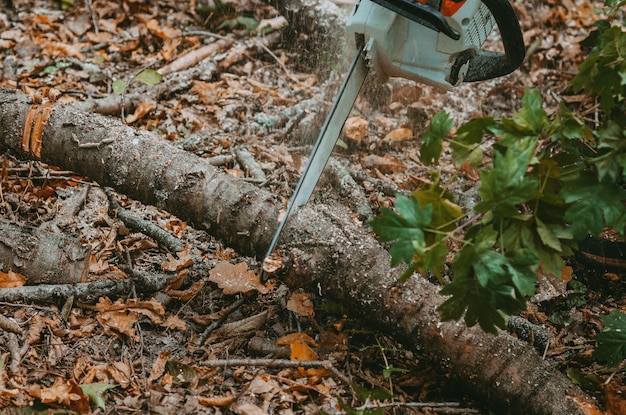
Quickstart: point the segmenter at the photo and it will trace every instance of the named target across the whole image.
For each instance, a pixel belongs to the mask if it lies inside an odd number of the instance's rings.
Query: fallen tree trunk
[[[584,405],[591,405],[585,395],[548,362],[542,360],[532,348],[503,332],[496,336],[486,334],[476,327],[468,329],[463,323],[440,323],[436,308],[443,300],[436,287],[421,277],[415,277],[402,285],[395,280],[398,271],[390,268],[389,255],[366,230],[358,226],[342,208],[318,205],[313,208],[306,207],[298,210],[285,228],[282,249],[285,256],[281,277],[292,286],[309,286],[345,305],[347,310],[390,333],[440,366],[455,380],[494,410],[522,414],[585,414]],[[74,171],[147,204],[158,206],[207,231],[241,253],[262,257],[276,228],[279,210],[282,205],[272,194],[222,172],[204,160],[177,148],[149,132],[135,130],[118,121],[95,114],[86,114],[69,106],[53,104],[42,126],[29,126],[26,131],[42,131],[38,146],[23,144],[34,140],[24,139],[24,126],[33,108],[28,97],[15,90],[0,90],[0,144],[24,155]]]

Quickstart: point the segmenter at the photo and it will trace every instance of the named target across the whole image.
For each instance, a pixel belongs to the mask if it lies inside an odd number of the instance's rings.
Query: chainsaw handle
[[[489,10],[493,16],[500,31],[505,53],[486,51],[481,51],[474,56],[465,58],[469,64],[468,69],[463,78],[463,82],[470,82],[486,80],[506,75],[517,69],[522,63],[525,57],[525,47],[521,29],[516,15],[511,5],[508,0],[481,0]]]

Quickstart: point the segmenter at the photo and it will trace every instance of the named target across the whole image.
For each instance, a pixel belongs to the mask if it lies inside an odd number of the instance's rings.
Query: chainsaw
[[[390,77],[402,77],[447,90],[464,82],[472,82],[490,79],[511,73],[520,66],[525,56],[525,48],[519,23],[509,0],[357,0],[346,24],[348,38],[357,53],[335,99],[306,165],[266,254],[266,260],[273,251],[280,237],[282,230],[294,207],[301,207],[307,203],[322,173],[368,73],[376,76],[378,82],[384,82]],[[486,51],[481,49],[492,30],[497,24],[505,52]]]

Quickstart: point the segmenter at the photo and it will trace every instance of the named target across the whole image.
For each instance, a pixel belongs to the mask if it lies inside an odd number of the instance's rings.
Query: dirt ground
[[[150,275],[170,281],[164,289],[146,293],[130,285],[126,291],[88,303],[49,293],[29,302],[0,301],[0,363],[0,405],[6,413],[68,413],[282,413],[370,413],[379,407],[391,414],[488,413],[470,398],[446,383],[446,373],[439,372],[353,313],[310,292],[294,291],[277,281],[259,282],[257,258],[247,258],[169,214],[103,188],[86,178],[37,162],[17,159],[9,150],[1,158],[0,214],[9,221],[71,237],[89,247],[88,272],[83,281],[126,280],[131,276]],[[324,53],[345,48],[314,46],[319,34],[299,9],[287,12],[261,0],[207,2],[110,0],[54,1],[3,0],[0,4],[0,87],[16,88],[33,95],[47,87],[58,91],[56,100],[117,117],[134,127],[154,131],[165,139],[218,165],[234,176],[256,183],[287,199],[341,79],[349,56]],[[419,161],[420,136],[432,115],[445,108],[458,125],[476,115],[508,116],[518,107],[526,87],[541,90],[549,114],[563,101],[592,123],[595,109],[567,87],[585,53],[578,47],[598,17],[592,12],[596,3],[573,0],[538,0],[516,5],[529,55],[521,69],[506,77],[444,92],[396,78],[381,86],[368,82],[354,109],[333,161],[335,168],[349,171],[367,204],[363,211],[334,184],[332,172],[322,179],[316,199],[339,198],[364,218],[393,203],[393,196],[430,182],[430,168]],[[576,275],[569,285],[546,279],[523,317],[553,337],[540,351],[612,414],[626,413],[624,367],[612,371],[592,360],[594,336],[601,328],[600,316],[625,306],[620,276],[587,269],[572,259]],[[142,222],[158,225],[185,247],[176,252],[166,249],[167,241],[136,231],[111,210],[111,199]],[[451,189],[467,207],[479,178],[468,171]],[[209,46],[205,56],[176,68],[168,65]],[[1,272],[2,288],[22,285],[19,275]],[[328,13],[349,12],[350,1],[325,4]],[[444,180],[458,171],[449,159],[440,168]],[[318,360],[321,364],[298,368],[293,360]],[[84,394],[92,392],[101,397],[90,404]],[[487,46],[499,48],[497,32]],[[111,98],[110,107],[98,106],[104,98]]]

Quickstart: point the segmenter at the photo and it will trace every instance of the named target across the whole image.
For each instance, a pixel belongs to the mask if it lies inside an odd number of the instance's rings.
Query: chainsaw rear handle
[[[493,16],[500,31],[505,53],[486,51],[482,50],[473,56],[459,57],[454,65],[458,67],[456,74],[458,77],[458,70],[463,63],[469,63],[468,69],[463,78],[463,82],[473,82],[486,80],[506,75],[516,70],[522,63],[525,57],[525,47],[521,29],[516,15],[511,5],[508,0],[481,0],[489,10]],[[451,77],[454,78],[454,69]]]
[[[467,65],[467,70],[463,77],[462,82],[472,82],[486,80],[506,75],[517,69],[523,61],[525,56],[525,48],[521,30],[517,17],[508,0],[481,0],[493,16],[500,31],[505,52],[503,53],[486,51],[468,51],[458,55],[451,69],[449,81],[452,85],[456,85],[459,80],[461,70]],[[420,24],[425,24],[455,40],[460,39],[460,33],[449,24],[445,16],[437,9],[414,0],[372,0],[372,1],[405,17]],[[456,2],[462,2],[465,0],[452,0]]]

